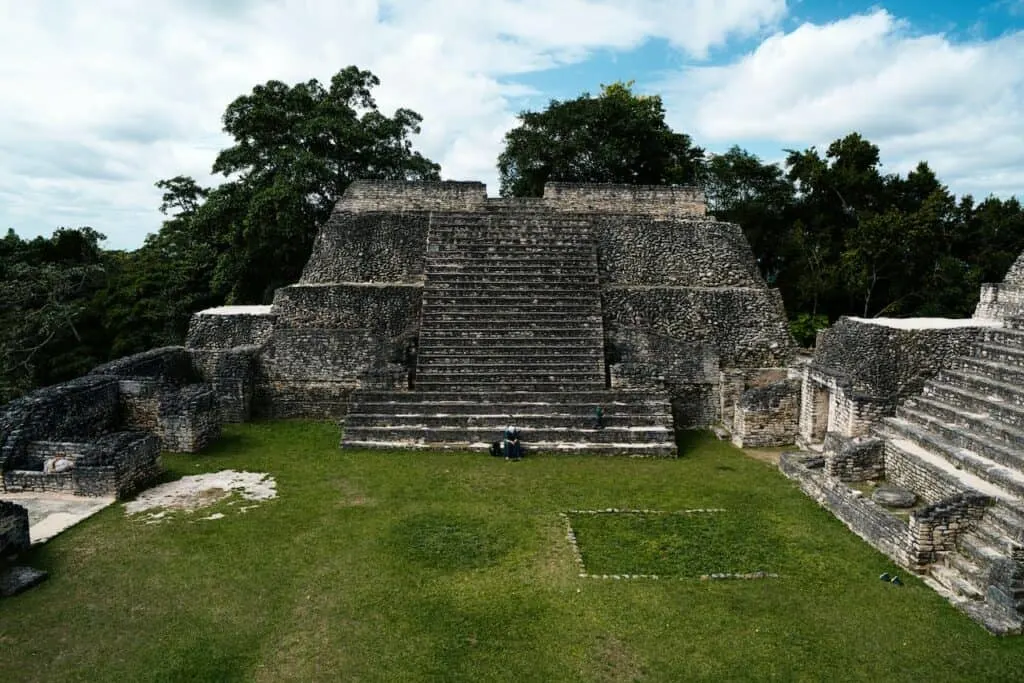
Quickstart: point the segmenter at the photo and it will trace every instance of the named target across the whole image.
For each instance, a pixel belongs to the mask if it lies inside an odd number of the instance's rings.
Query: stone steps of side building
[[[974,373],[953,369],[941,369],[935,378],[939,382],[984,395],[988,402],[999,402],[1019,407],[1024,407],[1024,386],[1000,381]]]
[[[479,308],[496,308],[506,306],[526,306],[537,305],[555,307],[590,307],[595,306],[600,310],[600,297],[593,292],[589,294],[579,293],[568,295],[559,295],[548,293],[521,293],[515,292],[493,293],[459,296],[448,292],[426,289],[422,294],[424,306],[442,306],[455,305]]]
[[[474,382],[466,380],[452,381],[447,381],[424,379],[417,377],[415,381],[415,387],[421,391],[444,392],[525,392],[529,393],[574,392],[597,391],[604,387],[604,380],[599,381],[595,378],[588,381],[556,380],[525,380],[521,378]]]
[[[527,214],[458,215],[454,214],[433,217],[429,228],[440,230],[465,229],[478,230],[525,229],[572,229],[577,232],[592,231],[593,220],[554,213],[531,213]]]
[[[394,426],[350,427],[346,424],[344,428],[344,438],[359,441],[413,441],[438,442],[489,443],[501,439],[504,425],[474,427],[468,426],[418,427]],[[645,443],[660,443],[671,441],[674,437],[672,430],[664,426],[618,427],[609,427],[602,429],[575,427],[562,428],[544,427],[528,430],[520,428],[521,440],[527,449],[533,442],[583,442],[596,444],[622,443],[626,444]]]
[[[454,272],[446,273],[427,273],[425,286],[462,285],[498,285],[506,287],[513,285],[517,290],[535,287],[544,287],[561,286],[567,289],[581,289],[595,291],[598,286],[596,273],[567,274],[549,273],[541,273],[523,274],[507,272],[466,273]]]
[[[1011,542],[1010,538],[1004,533],[1002,529],[986,519],[983,519],[972,526],[969,531],[981,541],[987,545],[996,549],[1003,553],[1007,553]]]
[[[546,224],[508,224],[500,225],[470,224],[460,225],[456,224],[432,225],[429,230],[428,241],[435,244],[469,242],[478,244],[487,243],[497,244],[504,242],[510,243],[532,241],[540,243],[547,243],[571,245],[583,245],[592,243],[594,239],[593,233],[588,228],[554,223]]]
[[[971,354],[976,357],[986,360],[998,362],[1020,368],[1024,368],[1024,347],[1013,347],[987,342],[982,342],[974,345],[971,350]]]
[[[598,318],[568,319],[560,317],[539,320],[534,317],[513,318],[511,316],[503,319],[495,318],[480,318],[468,320],[429,320],[421,327],[422,333],[428,333],[432,337],[472,335],[477,332],[483,333],[512,335],[532,332],[557,334],[572,331],[583,333],[602,330],[602,321]]]
[[[1011,348],[1024,349],[1024,330],[1016,329],[1012,327],[991,327],[983,330],[981,335],[979,341],[983,343],[990,343]]]
[[[503,413],[425,414],[401,413],[379,413],[359,412],[345,417],[345,428],[371,428],[383,426],[413,428],[429,428],[452,427],[488,429],[500,433],[508,424],[513,424],[526,433],[544,429],[576,429],[580,428],[595,429],[595,419],[593,413],[579,416],[554,414]],[[665,415],[625,415],[609,416],[602,417],[602,429],[640,427],[665,427]]]
[[[967,373],[971,373],[997,381],[1008,382],[1013,384],[1024,385],[1024,368],[1002,362],[969,356],[954,358],[949,367]]]
[[[449,281],[453,278],[469,279],[516,278],[527,280],[562,278],[574,278],[597,280],[597,268],[589,266],[539,266],[535,264],[515,264],[497,263],[493,265],[486,264],[461,265],[456,267],[445,267],[429,266],[426,270],[426,277],[428,281],[436,279]]]
[[[934,564],[929,569],[929,574],[955,596],[970,600],[980,600],[984,599],[985,586],[979,575],[971,576],[965,574],[955,567],[948,564]],[[951,552],[948,554],[955,557],[960,557],[959,553]]]
[[[985,513],[983,521],[999,531],[1006,539],[1018,544],[1024,544],[1024,502],[1016,502],[1000,501],[988,508]]]
[[[966,579],[979,588],[986,583],[986,571],[985,567],[979,564],[966,554],[956,551],[947,551],[942,558],[942,563],[946,566],[957,571]]]
[[[918,406],[902,405],[897,411],[898,416],[938,435],[950,443],[974,452],[1003,466],[1018,470],[1024,469],[1024,453],[1018,445],[997,438],[979,428],[977,420],[953,422],[943,415],[936,415],[936,405],[927,406],[921,401]]]
[[[1024,408],[1001,401],[994,401],[984,394],[974,391],[942,382],[933,379],[926,384],[923,389],[924,398],[931,398],[973,413],[986,413],[993,419],[1002,424],[1008,425],[1018,429],[1024,428]]]
[[[987,572],[988,568],[996,564],[1005,562],[1010,558],[998,548],[994,547],[971,531],[967,531],[959,536],[957,543],[957,549],[973,564],[979,567],[983,575]]]
[[[971,431],[985,436],[998,442],[1015,448],[1024,443],[1024,430],[1001,420],[999,415],[993,415],[990,409],[991,404],[982,400],[976,401],[970,397],[961,397],[963,402],[959,405],[947,400],[933,392],[926,395],[919,395],[905,401],[897,410],[897,415],[902,416],[903,409],[912,409],[930,416],[951,426]],[[964,403],[972,403],[968,409]]]
[[[1001,500],[1014,500],[1024,495],[1024,474],[1000,464],[973,451],[957,446],[934,432],[899,417],[883,418],[881,430],[892,446],[914,457],[919,464],[966,489],[971,489]]]
[[[674,443],[669,441],[663,442],[631,443],[620,444],[614,443],[592,443],[584,441],[533,441],[525,445],[524,452],[527,458],[537,455],[593,455],[639,457],[676,457],[676,448]],[[350,449],[371,449],[405,451],[412,449],[438,451],[487,451],[490,442],[471,442],[463,441],[449,442],[420,440],[410,441],[391,441],[343,439],[340,447]]]

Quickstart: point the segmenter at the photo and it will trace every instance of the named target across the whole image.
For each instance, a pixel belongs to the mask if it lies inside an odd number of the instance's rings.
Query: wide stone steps
[[[442,358],[428,360],[420,365],[417,377],[421,379],[437,380],[441,378],[446,378],[456,381],[464,377],[501,377],[508,373],[509,363],[498,360],[477,360],[459,363],[449,362]],[[538,377],[548,379],[558,376],[586,379],[603,378],[604,374],[603,364],[594,359],[588,359],[578,363],[532,362],[522,362],[517,365],[519,369],[516,374],[523,377],[532,378]]]
[[[974,410],[985,410],[985,412],[975,412],[926,396],[918,396],[905,402],[897,411],[897,415],[925,425],[922,415],[927,417],[928,422],[941,425],[946,429],[954,429],[964,433],[972,433],[989,439],[1008,449],[1013,455],[1013,461],[1024,466],[1024,431],[998,420],[986,410],[987,404],[979,404]]]
[[[931,432],[957,447],[972,451],[1001,465],[1014,469],[1020,469],[1024,464],[1024,454],[1018,445],[1005,441],[997,440],[978,429],[972,429],[972,424],[954,423],[935,415],[929,410],[921,410],[906,404],[897,410],[898,416]]]
[[[544,441],[535,439],[523,445],[526,455],[541,454],[571,454],[608,455],[638,457],[676,457],[675,443],[663,442],[600,443],[579,440],[580,434],[571,433],[566,436],[575,440],[556,440]],[[444,442],[424,439],[395,441],[372,439],[360,440],[354,439],[343,439],[341,447],[355,449],[411,450],[449,451],[486,450],[491,442],[485,441],[476,441],[472,442],[460,441]],[[496,439],[482,435],[476,435],[480,437]]]
[[[982,342],[975,345],[972,349],[972,355],[978,358],[1013,366],[1019,368],[1024,368],[1024,349],[1010,347],[998,344]]]
[[[1024,408],[1003,402],[990,400],[985,394],[942,382],[933,380],[926,384],[923,390],[924,397],[934,399],[961,409],[967,412],[980,414],[986,413],[993,419],[1000,423],[1012,426],[1019,429],[1024,428]]]
[[[452,303],[444,304],[428,301],[422,303],[422,316],[494,316],[509,315],[513,316],[528,315],[560,316],[565,317],[601,317],[601,309],[593,302],[575,304],[559,303],[540,304],[528,302],[499,304],[463,303],[454,298]]]
[[[954,595],[966,600],[980,600],[984,597],[985,585],[981,568],[975,574],[966,574],[957,567],[950,564],[934,565],[929,570],[930,575],[939,582]],[[962,556],[957,553],[949,553],[949,557],[961,558]]]
[[[604,381],[587,381],[555,380],[536,378],[498,378],[476,381],[465,379],[454,380],[422,379],[418,372],[414,385],[422,391],[439,392],[481,392],[488,391],[497,392],[512,391],[538,393],[586,391],[595,391],[604,388]]]
[[[970,489],[1001,500],[1015,500],[1024,494],[1024,474],[1001,465],[979,454],[954,444],[924,428],[898,417],[884,419],[882,425],[878,430],[892,446],[912,457],[923,467],[937,473],[942,478],[954,480],[965,490]]]
[[[354,426],[350,428],[346,419],[345,434],[346,440],[403,442],[434,441],[445,443],[462,442],[466,445],[491,442],[500,440],[505,425],[498,421],[492,426],[443,426],[423,427],[392,425],[366,427]],[[517,425],[521,433],[521,440],[528,449],[533,442],[564,442],[583,441],[590,444],[616,444],[653,443],[662,444],[673,436],[670,430],[663,426],[610,427],[602,429],[578,427],[544,427],[532,428],[528,425]]]
[[[503,322],[513,324],[524,322],[534,322],[541,324],[556,322],[598,322],[602,319],[599,311],[594,311],[592,307],[564,310],[553,310],[541,307],[534,307],[534,310],[517,310],[513,308],[495,307],[490,310],[471,309],[467,310],[450,307],[433,307],[422,312],[423,321],[429,320],[437,323],[454,322]]]
[[[471,256],[460,256],[448,253],[438,254],[431,257],[429,267],[434,268],[479,268],[504,266],[515,267],[533,266],[540,269],[554,268],[568,266],[580,268],[593,268],[596,264],[596,257],[592,252],[586,253],[566,252],[550,248],[534,254],[526,254],[496,250],[475,254]]]
[[[965,373],[971,373],[1000,382],[1007,382],[1013,384],[1024,385],[1024,368],[996,361],[973,357],[965,356],[954,359],[952,368]]]
[[[511,258],[517,260],[533,257],[545,259],[555,257],[585,261],[592,261],[595,257],[593,247],[586,244],[574,244],[564,243],[560,245],[514,243],[514,249],[508,249],[513,244],[505,245],[484,244],[473,241],[455,241],[452,243],[438,246],[430,252],[431,258],[455,261],[475,259],[504,259]]]
[[[1003,403],[1020,407],[1024,406],[1024,387],[996,380],[973,373],[952,369],[942,369],[936,376],[937,381],[944,384],[949,384],[976,393],[982,394],[988,402]]]
[[[534,327],[516,327],[504,329],[497,329],[476,324],[462,327],[446,327],[442,329],[434,329],[421,333],[421,340],[460,340],[467,344],[475,340],[492,340],[499,341],[503,339],[511,341],[518,339],[552,342],[567,338],[588,338],[600,348],[602,343],[602,328],[595,322],[592,326],[587,324],[556,326]],[[423,349],[422,342],[419,348]]]
[[[565,290],[588,290],[595,291],[598,285],[596,271],[588,275],[576,275],[552,273],[539,273],[522,274],[507,272],[485,272],[480,273],[460,272],[432,273],[427,276],[425,287],[449,285],[500,285],[518,292],[530,290],[532,288],[543,288],[561,287]]]
[[[635,420],[639,424],[655,421],[663,425],[672,418],[667,413],[659,412],[661,407],[643,403],[612,403],[608,402],[580,403],[543,402],[545,395],[530,394],[540,398],[536,403],[515,402],[504,403],[500,400],[513,392],[493,392],[481,401],[419,401],[415,402],[373,401],[359,400],[358,405],[359,413],[349,415],[345,420],[362,415],[391,415],[398,419],[421,416],[436,418],[451,418],[457,421],[465,417],[473,417],[501,415],[509,422],[527,416],[540,416],[560,419],[571,419],[575,425],[587,425],[592,423],[598,405],[602,408],[606,424]],[[465,391],[458,395],[466,395]]]
[[[983,330],[980,341],[1013,348],[1024,348],[1024,330],[1016,329],[1013,327],[991,327]]]
[[[569,366],[576,365],[591,367],[598,366],[603,367],[603,359],[593,351],[571,354],[555,348],[548,354],[530,354],[532,355],[494,353],[474,355],[429,354],[420,358],[422,362],[438,367],[456,366],[460,367],[483,366],[495,366],[546,367],[570,369]]]
[[[585,428],[594,430],[595,418],[593,414],[577,415],[514,413],[482,413],[477,405],[477,412],[454,415],[450,414],[422,414],[370,413],[364,412],[346,417],[346,429],[384,427],[400,427],[412,429],[435,428],[477,428],[499,433],[509,424],[516,424],[521,430],[530,431],[553,429],[563,430]],[[664,430],[664,416],[628,414],[602,418],[603,429],[620,429],[648,427]]]

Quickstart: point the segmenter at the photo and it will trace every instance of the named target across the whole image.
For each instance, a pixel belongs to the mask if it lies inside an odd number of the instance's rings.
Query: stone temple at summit
[[[270,307],[221,307],[194,316],[187,344],[217,391],[224,417],[334,417],[343,419],[343,446],[456,448],[479,447],[498,437],[506,424],[516,424],[530,450],[665,455],[675,454],[674,429],[728,422],[747,444],[792,442],[796,432],[798,383],[786,375],[794,350],[779,293],[765,286],[741,227],[707,218],[702,194],[692,188],[548,183],[543,198],[488,199],[484,184],[472,182],[411,183],[357,182],[350,187],[320,232],[300,282],[278,290]],[[790,417],[783,423],[756,407],[745,411],[740,398],[751,389],[766,390]]]

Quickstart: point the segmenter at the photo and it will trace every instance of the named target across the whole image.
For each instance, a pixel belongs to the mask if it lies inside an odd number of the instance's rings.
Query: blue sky
[[[634,80],[639,91],[663,95],[669,123],[713,153],[738,144],[770,161],[782,160],[784,148],[821,147],[855,129],[880,147],[885,171],[904,172],[926,159],[956,194],[1011,196],[1024,194],[1024,15],[1024,0],[849,3],[802,0],[395,0],[156,0],[143,4],[128,0],[36,0],[0,0],[0,74],[6,89],[0,113],[0,229],[13,228],[21,235],[49,234],[58,227],[90,225],[108,236],[108,248],[134,248],[160,226],[158,179],[187,174],[208,185],[220,181],[208,173],[216,153],[230,142],[220,130],[220,116],[231,99],[272,78],[294,83],[316,77],[324,82],[348,63],[372,70],[382,79],[375,97],[384,111],[408,106],[425,116],[417,147],[440,164],[445,178],[482,180],[496,193],[495,159],[516,114],[620,80]]]

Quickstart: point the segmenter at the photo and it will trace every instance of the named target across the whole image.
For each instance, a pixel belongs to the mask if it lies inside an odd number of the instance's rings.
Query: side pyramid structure
[[[482,183],[354,182],[319,235],[300,282],[278,290],[270,307],[221,307],[196,314],[187,343],[217,390],[225,416],[335,417],[343,421],[342,447],[425,448],[476,448],[498,439],[505,425],[515,424],[532,450],[675,455],[675,429],[706,426],[746,415],[745,430],[754,441],[792,441],[796,428],[795,408],[787,425],[768,424],[761,410],[742,409],[740,397],[751,388],[778,385],[795,406],[797,389],[785,370],[794,352],[779,293],[765,285],[740,227],[707,218],[703,195],[693,188],[548,184],[541,199],[490,199]]]

